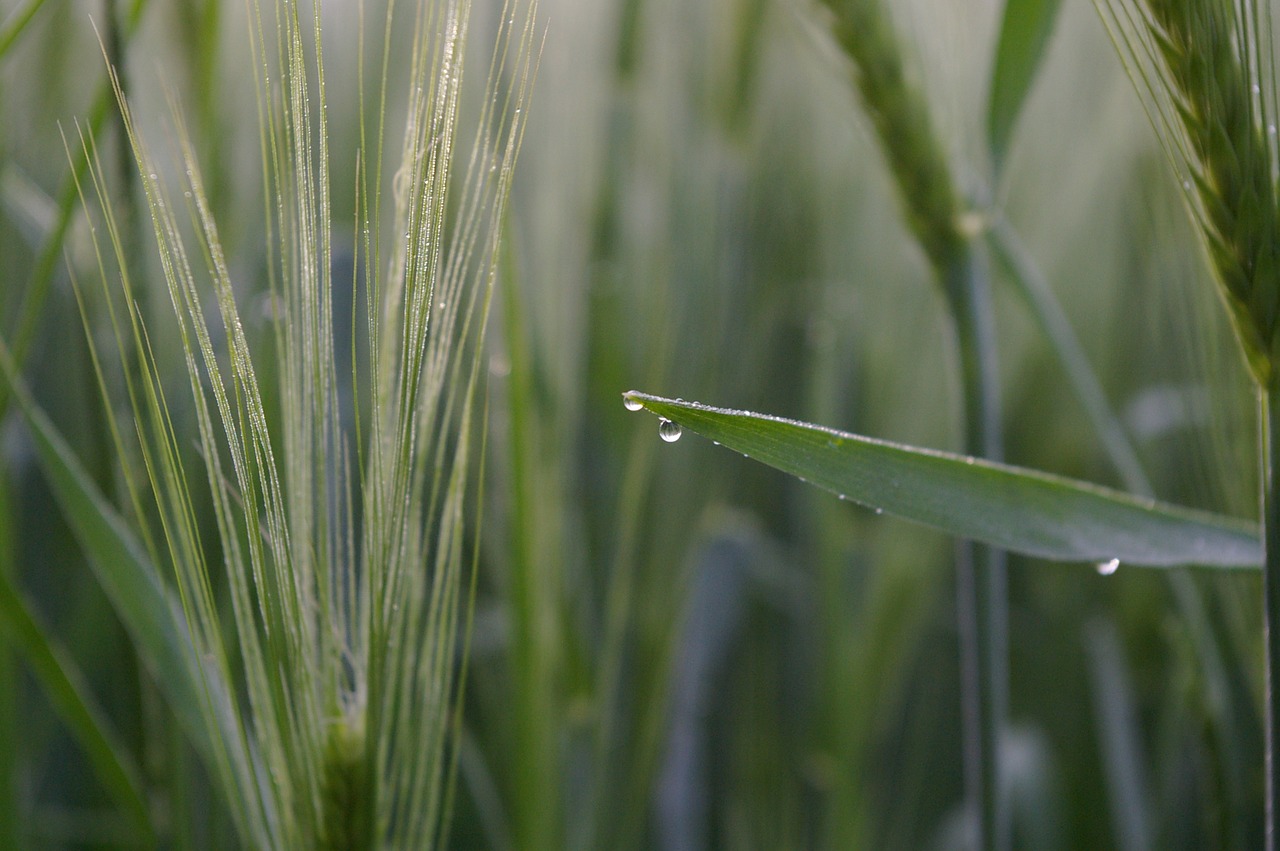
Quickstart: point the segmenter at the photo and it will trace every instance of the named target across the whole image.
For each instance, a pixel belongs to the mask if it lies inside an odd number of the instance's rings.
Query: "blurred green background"
[[[489,339],[489,437],[478,595],[451,841],[456,848],[964,848],[952,542],[841,501],[692,436],[665,445],[651,417],[626,413],[619,394],[632,389],[787,416],[912,444],[957,449],[958,388],[949,321],[821,12],[805,0],[540,0],[546,40],[518,173]],[[971,204],[1003,209],[1059,298],[1162,499],[1244,517],[1256,516],[1254,401],[1166,160],[1102,25],[1090,4],[1064,4],[997,186],[982,152],[987,85],[1002,5],[988,0],[886,0]],[[1257,578],[1204,575],[1123,569],[1103,578],[1089,565],[1049,565],[1013,558],[1010,567],[1011,712],[1005,748],[1017,848],[1256,848],[1261,834],[1261,653]],[[94,126],[121,207],[146,222],[117,117],[108,107],[95,23],[150,132],[163,133],[165,81],[191,126],[245,304],[260,296],[262,187],[241,3],[0,0],[0,330],[14,347],[30,339],[24,374],[44,407],[108,494],[119,484],[68,269],[92,276],[84,220],[69,186],[77,123]],[[0,569],[24,591],[143,770],[166,847],[232,847],[233,831],[67,530],[35,464],[28,435],[5,395],[0,415]],[[0,848],[116,848],[136,841],[17,654],[0,651]],[[994,266],[1008,461],[1120,487],[1121,483],[1026,307]],[[337,233],[350,233],[357,121],[355,2],[332,3],[324,10]],[[491,42],[499,9],[477,1],[472,44]]]

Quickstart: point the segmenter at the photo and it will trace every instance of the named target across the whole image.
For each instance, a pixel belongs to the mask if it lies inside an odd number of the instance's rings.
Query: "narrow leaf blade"
[[[153,844],[156,840],[145,800],[141,773],[96,703],[79,669],[56,644],[16,585],[0,569],[0,632],[20,654],[35,677],[43,687],[51,704],[85,752],[102,785],[117,801],[138,836],[140,843]]]
[[[653,396],[632,391],[625,398],[702,436],[858,503],[956,535],[1019,553],[1055,561],[1108,562],[1157,567],[1188,565],[1225,568],[1257,568],[1263,553],[1257,527],[1247,522],[1149,500],[1083,482],[1039,472],[938,451],[905,446],[786,419]]]
[[[1045,46],[1051,34],[1060,0],[1007,0],[992,70],[988,119],[988,141],[992,158],[998,173],[1003,162],[1012,132],[1045,51]]]
[[[177,721],[207,765],[227,771],[232,786],[224,789],[233,806],[265,808],[264,817],[274,822],[271,801],[261,794],[269,782],[265,768],[245,741],[234,703],[234,692],[215,665],[201,665],[189,622],[174,594],[168,590],[159,570],[124,520],[96,486],[55,427],[28,392],[16,369],[11,352],[0,338],[0,378],[4,378],[29,427],[43,473],[67,521],[85,553],[96,578],[131,637],[135,650],[165,697]]]
[[[4,376],[30,428],[40,465],[69,525],[87,555],[97,579],[132,638],[137,651],[200,751],[207,756],[212,750],[200,708],[203,702],[203,680],[188,627],[179,607],[164,586],[162,578],[124,522],[94,484],[58,432],[21,383],[7,347],[0,345],[0,375]]]

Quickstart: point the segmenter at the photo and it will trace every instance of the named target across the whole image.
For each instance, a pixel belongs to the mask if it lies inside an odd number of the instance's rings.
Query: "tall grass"
[[[268,328],[256,343],[249,338],[245,284],[236,282],[180,107],[171,99],[181,200],[172,193],[162,160],[152,153],[118,75],[110,77],[139,174],[177,333],[168,344],[161,319],[145,313],[138,266],[94,136],[80,135],[90,166],[82,195],[102,215],[93,240],[119,366],[102,363],[86,312],[94,368],[110,404],[108,373],[121,375],[134,425],[107,419],[128,502],[150,561],[170,565],[182,612],[177,652],[197,664],[196,705],[174,707],[200,720],[192,733],[245,846],[350,848],[440,845],[448,834],[459,687],[471,608],[475,554],[465,523],[478,517],[475,468],[483,453],[483,339],[497,268],[499,239],[537,50],[529,8],[504,7],[469,143],[460,138],[470,3],[418,3],[412,18],[402,142],[384,142],[395,27],[389,9],[380,32],[381,75],[360,135],[355,208],[344,219],[332,206],[330,136],[321,15],[289,4],[248,8],[262,159]],[[334,282],[334,229],[352,229],[355,261],[348,281]],[[192,408],[178,408],[164,356],[172,350],[183,359]],[[192,459],[183,422],[194,428],[198,458]],[[393,155],[394,172],[383,167],[383,148]]]
[[[870,116],[902,202],[905,221],[927,257],[954,323],[962,389],[961,412],[965,450],[972,455],[999,460],[1003,453],[993,310],[987,265],[980,245],[963,229],[967,211],[929,113],[924,95],[910,83],[908,65],[887,6],[873,0],[829,3],[834,18],[833,35],[851,61],[861,104]],[[999,749],[1007,706],[1007,594],[1004,555],[985,546],[961,542],[957,547],[957,618],[960,631],[964,719],[964,764],[977,848],[1008,848],[1008,826],[1002,798]]]
[[[1145,93],[1164,145],[1183,179],[1186,198],[1211,263],[1218,288],[1259,393],[1260,508],[1266,549],[1262,594],[1264,654],[1265,810],[1264,847],[1276,848],[1280,808],[1280,768],[1276,740],[1280,722],[1280,630],[1280,525],[1275,480],[1277,320],[1280,316],[1280,278],[1277,273],[1278,208],[1276,195],[1277,147],[1275,136],[1278,92],[1272,37],[1272,11],[1269,4],[1153,2],[1141,4],[1107,4],[1103,6],[1117,39],[1133,59],[1134,77]]]
[[[110,573],[86,556],[41,465],[48,445],[9,408],[0,443],[0,566],[36,630],[20,632],[14,606],[0,608],[10,655],[0,660],[0,844],[22,847],[187,844],[197,847],[355,841],[376,825],[408,831],[407,803],[458,848],[969,847],[952,543],[837,500],[688,436],[667,445],[617,401],[632,386],[776,413],[906,442],[963,450],[953,317],[918,234],[904,214],[937,192],[1000,217],[1018,239],[992,269],[1006,458],[1111,485],[1129,482],[1096,432],[1097,409],[1118,409],[1117,428],[1160,498],[1238,515],[1252,512],[1254,400],[1226,318],[1213,301],[1172,180],[1096,13],[1063,4],[990,198],[986,160],[973,154],[999,12],[988,3],[879,3],[945,167],[942,181],[903,191],[821,8],[745,0],[540,1],[548,35],[503,225],[492,325],[482,348],[465,299],[441,294],[454,274],[484,306],[486,279],[449,272],[450,236],[478,224],[472,269],[490,270],[494,217],[470,218],[463,203],[472,132],[500,157],[509,136],[499,120],[481,121],[483,70],[432,84],[430,38],[414,68],[414,13],[401,1],[393,27],[370,2],[362,38],[351,6],[326,6],[320,54],[305,6],[278,31],[270,3],[259,26],[235,3],[121,5],[118,68],[141,144],[155,162],[138,176],[88,19],[89,8],[34,2],[0,14],[0,250],[15,286],[0,286],[0,336],[21,353],[24,384],[121,528],[152,532],[135,560],[169,566],[174,548],[203,554],[186,604],[214,687],[183,703],[121,614]],[[1262,829],[1259,609],[1254,577],[1189,575],[1183,589],[1127,566],[1108,576],[1010,557],[1008,706],[1002,739],[1010,842],[1023,848],[1255,848]],[[1079,403],[1041,316],[1006,285],[1026,276],[1028,260],[1096,379],[1093,409]],[[511,15],[474,3],[468,63]],[[117,450],[71,282],[74,273],[123,448]],[[155,500],[145,461],[186,474],[187,500],[165,485]],[[407,191],[440,183],[446,149],[455,168],[447,201]],[[456,95],[457,137],[427,129]],[[93,217],[83,215],[72,175],[79,160],[96,164],[81,180]],[[120,234],[122,265],[97,198],[99,182]],[[420,574],[393,571],[395,551],[431,563]],[[109,280],[101,288],[88,222],[96,225]],[[176,315],[156,243],[174,259]],[[229,280],[244,344],[217,293]],[[171,129],[157,63],[183,118]],[[436,406],[432,423],[405,419],[412,404]],[[177,245],[185,247],[198,298],[189,297]],[[471,579],[477,582],[471,643],[464,644]],[[223,276],[214,259],[206,206],[227,265]],[[200,167],[187,182],[182,126]],[[271,79],[259,113],[251,71]],[[441,240],[404,241],[415,220]],[[267,428],[253,422],[252,367]],[[157,241],[147,197],[165,200]],[[228,559],[249,599],[237,610]],[[503,92],[521,79],[508,53]],[[320,158],[321,103],[330,151]]]

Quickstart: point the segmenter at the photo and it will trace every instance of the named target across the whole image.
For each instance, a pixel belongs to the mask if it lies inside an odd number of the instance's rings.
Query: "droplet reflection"
[[[1119,558],[1113,558],[1107,561],[1098,563],[1095,568],[1100,575],[1108,576],[1114,574],[1118,569],[1120,562]]]

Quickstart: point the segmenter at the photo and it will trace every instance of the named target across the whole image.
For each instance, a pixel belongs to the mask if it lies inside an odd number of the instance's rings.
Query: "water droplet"
[[[626,410],[634,412],[642,409],[643,405],[642,401],[635,397],[627,395],[624,395],[624,406]]]
[[[1190,180],[1184,180],[1182,184],[1184,190],[1189,190],[1193,187]]]
[[[659,427],[659,434],[662,439],[667,442],[672,443],[678,440],[682,434],[682,427],[677,423],[665,418],[660,418]]]
[[[876,507],[873,512],[877,515],[882,515],[884,510],[884,509],[880,507]]]
[[[1118,569],[1120,562],[1119,558],[1113,558],[1107,561],[1098,563],[1096,569],[1099,574],[1105,576],[1114,574]]]
[[[1253,94],[1260,94],[1260,85],[1256,83],[1251,85],[1251,90]]]

